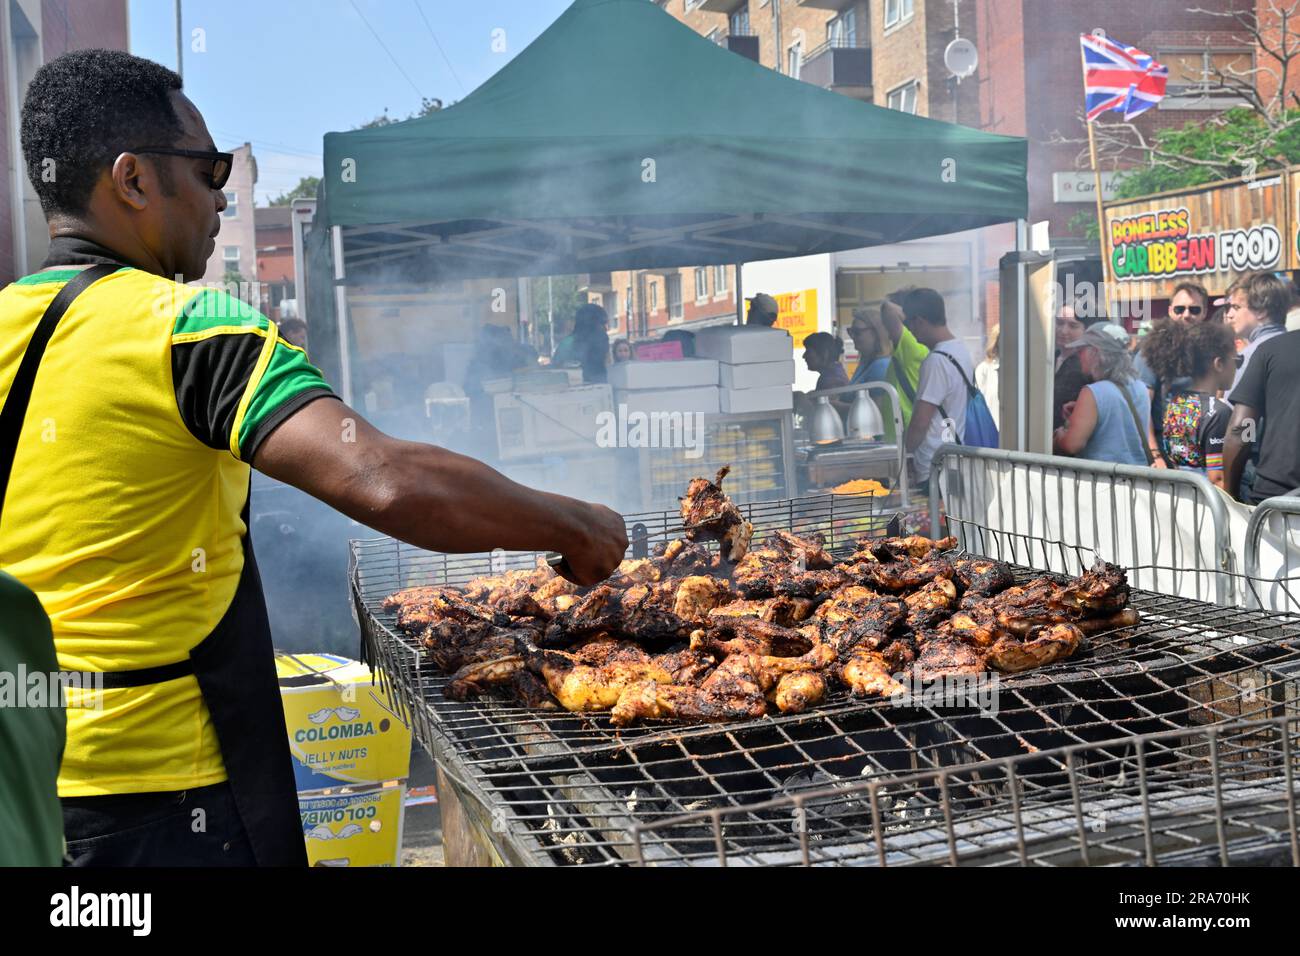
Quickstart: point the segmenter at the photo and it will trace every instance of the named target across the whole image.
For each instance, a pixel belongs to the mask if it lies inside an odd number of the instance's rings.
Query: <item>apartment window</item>
[[[679,319],[683,317],[682,296],[682,288],[681,273],[668,276],[666,281],[669,315],[670,319]]]
[[[887,98],[887,107],[907,113],[915,114],[917,110],[917,99],[919,88],[919,81],[914,80],[889,92]]]
[[[698,267],[694,269],[694,278],[695,298],[697,303],[705,301],[708,296],[708,271],[707,267]]]
[[[240,262],[240,246],[223,246],[223,260],[227,266],[238,266]]]
[[[624,299],[625,307],[627,311],[627,317],[629,329],[632,317],[632,305],[633,301],[632,294],[632,287],[630,284],[625,287]]]
[[[744,3],[737,9],[732,12],[729,17],[729,33],[732,35],[749,35],[751,32],[748,8],[748,4]]]
[[[885,0],[884,24],[887,29],[912,17],[914,12],[914,0]]]
[[[856,47],[856,12],[854,8],[850,7],[827,23],[827,44],[833,47]]]
[[[706,37],[708,40],[716,45],[724,45],[725,41],[725,37],[719,28],[715,28],[708,33]]]
[[[787,71],[787,75],[795,79],[799,79],[802,62],[802,41],[797,41],[788,48]]]
[[[725,296],[728,292],[728,280],[727,267],[724,265],[714,266],[714,290],[715,297],[720,297]]]
[[[1194,50],[1162,50],[1156,58],[1168,67],[1169,73],[1166,98],[1159,104],[1162,109],[1202,109],[1207,107],[1206,99],[1210,100],[1215,108],[1244,104],[1244,99],[1223,84],[1237,80],[1250,83],[1255,59],[1249,50],[1214,50],[1201,48]]]
[[[647,281],[649,304],[649,312],[655,313],[659,310],[658,299],[658,283],[652,279]]]
[[[618,292],[610,292],[605,295],[604,307],[614,326],[617,327],[619,323],[618,296]]]
[[[223,213],[224,218],[236,218],[238,211],[238,192],[226,190],[224,194],[227,204],[226,208]]]

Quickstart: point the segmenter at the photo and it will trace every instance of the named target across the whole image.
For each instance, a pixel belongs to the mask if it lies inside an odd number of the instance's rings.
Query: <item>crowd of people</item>
[[[1203,285],[1188,281],[1175,287],[1167,312],[1140,340],[1104,318],[1080,318],[1069,304],[1062,306],[1056,320],[1057,344],[1053,448],[1057,454],[1128,464],[1199,472],[1237,499],[1250,504],[1300,488],[1300,452],[1292,417],[1300,408],[1300,332],[1286,331],[1286,318],[1296,299],[1296,287],[1271,273],[1253,273],[1234,283],[1222,298],[1213,300]]]
[[[1300,443],[1288,423],[1300,405],[1300,333],[1286,331],[1286,317],[1297,301],[1296,287],[1268,272],[1246,275],[1215,300],[1199,282],[1181,282],[1173,291],[1167,313],[1139,338],[1122,326],[1067,301],[1057,313],[1052,446],[1055,454],[1117,463],[1196,471],[1244,502],[1253,502],[1300,487]],[[897,392],[905,445],[912,458],[915,483],[924,488],[935,452],[944,441],[964,441],[971,396],[978,394],[996,429],[999,400],[998,328],[992,328],[978,365],[967,347],[949,330],[943,296],[934,289],[909,287],[891,293],[878,309],[857,308],[846,331],[859,356],[852,376],[845,371],[845,339],[829,332],[815,332],[804,339],[804,362],[817,376],[817,391],[875,381],[887,381]],[[610,365],[635,360],[635,350],[627,338],[609,341],[607,313],[600,305],[586,303],[578,308],[571,330],[559,339],[549,364],[581,368],[584,382],[606,382]],[[538,362],[500,329],[488,329],[471,369],[471,389],[479,379]],[[777,323],[778,305],[772,296],[761,293],[750,298],[747,325],[769,328]],[[683,357],[694,355],[694,335],[684,329],[667,331],[659,341],[679,343]],[[891,413],[886,415],[886,440],[896,440]],[[847,411],[852,394],[831,401]]]

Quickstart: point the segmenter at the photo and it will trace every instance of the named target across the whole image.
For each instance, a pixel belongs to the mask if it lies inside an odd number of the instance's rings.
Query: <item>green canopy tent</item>
[[[1026,217],[1026,142],[877,107],[785,77],[712,43],[645,0],[576,0],[544,33],[462,102],[430,115],[377,128],[327,134],[316,227],[309,250],[309,273],[352,284],[579,273],[743,262],[830,252],[959,231]],[[307,293],[313,337],[326,330],[319,308],[329,297]]]

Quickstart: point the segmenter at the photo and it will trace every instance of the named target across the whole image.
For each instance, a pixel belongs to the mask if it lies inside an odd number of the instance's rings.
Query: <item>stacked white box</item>
[[[793,408],[793,384],[795,380],[795,365],[793,357],[793,341],[787,332],[777,329],[735,326],[706,329],[696,335],[696,353],[719,360],[720,410],[725,414],[767,411],[783,411]]]

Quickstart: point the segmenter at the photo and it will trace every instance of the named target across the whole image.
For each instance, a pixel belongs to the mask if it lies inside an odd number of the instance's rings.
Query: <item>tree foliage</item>
[[[294,188],[270,201],[270,206],[289,206],[294,199],[304,198],[311,199],[315,198],[320,181],[320,177],[310,176],[301,177],[299,182]]]

